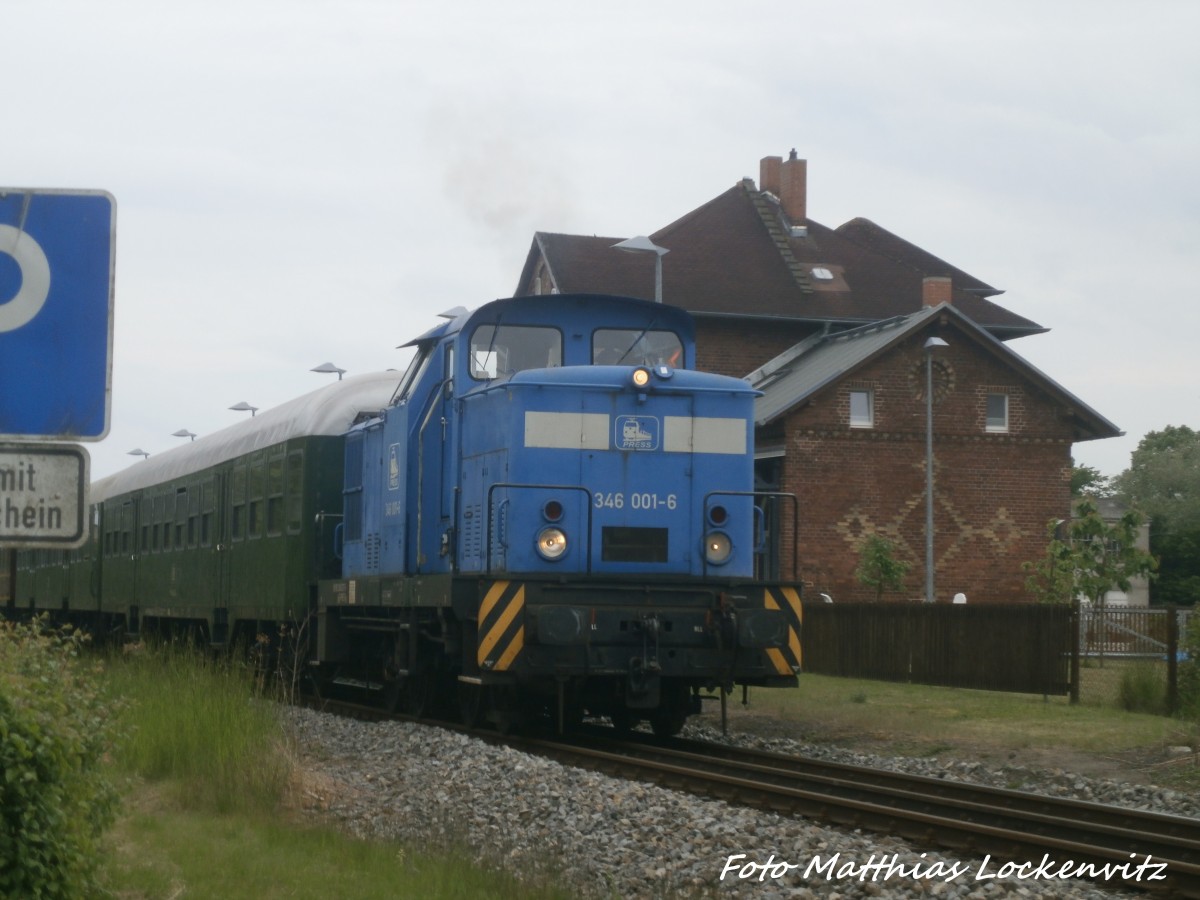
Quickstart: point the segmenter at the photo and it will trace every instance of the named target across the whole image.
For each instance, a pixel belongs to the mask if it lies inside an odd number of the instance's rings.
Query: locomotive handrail
[[[417,488],[415,553],[416,571],[420,573],[424,564],[424,557],[422,551],[424,496],[425,481],[424,476],[425,451],[424,440],[426,429],[432,420],[434,412],[438,409],[439,402],[443,399],[443,390],[449,379],[441,378],[430,392],[428,401],[429,405],[418,430],[416,445],[417,451]],[[439,482],[439,491],[444,488]],[[445,425],[444,417],[441,424]]]
[[[487,497],[487,516],[485,570],[486,575],[492,575],[493,511],[493,492],[499,488],[510,489],[526,489],[576,491],[584,493],[587,497],[587,519],[585,544],[587,544],[586,565],[586,574],[592,574],[592,550],[590,537],[592,530],[592,491],[581,485],[562,485],[554,484],[498,482],[489,486]]]
[[[704,497],[704,513],[707,520],[710,498],[717,496],[741,496],[787,500],[791,502],[793,514],[792,519],[792,580],[798,580],[799,574],[797,540],[799,523],[798,508],[798,498],[792,493],[773,491],[739,491],[717,490],[708,492]],[[706,555],[702,555],[703,572],[707,576],[709,567]]]

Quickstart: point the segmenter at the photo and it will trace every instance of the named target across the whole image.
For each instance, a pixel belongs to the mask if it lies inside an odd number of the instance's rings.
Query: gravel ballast
[[[1023,879],[999,861],[959,857],[915,847],[890,836],[838,829],[582,770],[433,727],[401,722],[362,722],[304,709],[288,711],[303,773],[299,798],[305,810],[362,838],[401,841],[421,847],[469,846],[485,861],[524,877],[549,876],[583,898],[730,897],[779,898],[829,897],[1080,898],[1124,896],[1083,881],[1060,879],[1053,874],[1066,859],[1028,859]],[[1200,803],[1193,796],[1142,785],[1092,780],[1060,771],[1036,771],[1017,766],[991,768],[980,763],[869,756],[839,749],[742,735],[727,739],[737,744],[834,760],[1200,818]],[[720,741],[719,732],[688,726],[683,736]],[[1130,859],[1131,872],[1144,858]],[[1143,868],[1143,881],[1156,873]]]

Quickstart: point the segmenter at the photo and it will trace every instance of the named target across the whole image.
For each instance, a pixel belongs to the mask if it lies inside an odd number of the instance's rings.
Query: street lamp
[[[231,410],[236,411],[249,411],[253,418],[258,408],[251,405],[244,401],[242,401],[228,408]]]
[[[613,245],[613,248],[628,252],[651,252],[655,254],[655,302],[662,303],[662,258],[669,250],[654,244],[647,236],[637,236]]]
[[[337,373],[339,382],[342,377],[347,370],[341,368],[330,362],[326,362],[310,370],[312,372],[326,374]]]
[[[932,362],[933,350],[950,346],[940,337],[929,337],[924,344],[926,356],[926,522],[926,603],[935,603],[933,511],[934,495],[933,415],[933,393]]]
[[[197,435],[184,428],[172,433],[172,436],[179,437],[188,437],[192,442]]]
[[[127,452],[127,455],[141,456],[144,460],[149,457],[150,453],[141,449],[142,448],[138,448]]]

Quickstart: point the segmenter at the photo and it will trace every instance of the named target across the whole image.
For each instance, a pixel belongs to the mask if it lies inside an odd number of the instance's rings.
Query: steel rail
[[[509,744],[574,765],[708,795],[784,814],[799,815],[826,823],[896,835],[923,844],[997,859],[993,869],[1005,862],[1041,864],[1046,873],[1090,866],[1111,877],[1088,878],[1112,886],[1166,892],[1173,896],[1200,898],[1200,826],[1190,819],[919,776],[748,751],[742,760],[735,758],[743,752],[723,745],[702,743],[703,751],[672,749],[639,741],[602,741],[590,735],[577,741],[514,740]],[[802,771],[808,765],[829,770],[824,773]]]

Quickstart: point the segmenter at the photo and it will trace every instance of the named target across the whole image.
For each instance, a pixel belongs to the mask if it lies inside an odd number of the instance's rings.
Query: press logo
[[[617,416],[615,426],[615,445],[618,450],[650,451],[657,450],[659,446],[660,427],[658,418],[647,416]]]

